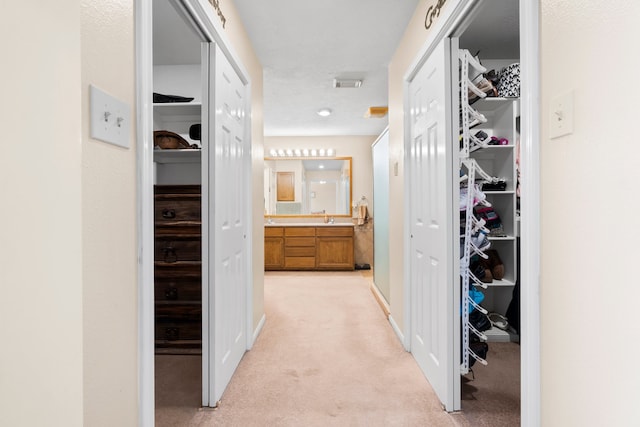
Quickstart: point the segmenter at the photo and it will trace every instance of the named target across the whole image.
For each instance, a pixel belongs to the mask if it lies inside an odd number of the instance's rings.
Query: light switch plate
[[[573,127],[574,105],[573,101],[574,95],[573,91],[570,91],[553,99],[551,104],[549,121],[550,123],[550,138],[553,139],[573,133]]]
[[[129,148],[129,136],[131,117],[129,105],[121,101],[92,85],[90,85],[90,112],[91,120],[90,137],[125,148]]]

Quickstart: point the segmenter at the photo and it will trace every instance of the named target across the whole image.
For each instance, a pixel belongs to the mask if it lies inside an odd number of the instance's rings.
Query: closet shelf
[[[517,98],[495,97],[486,97],[477,101],[477,108],[483,110],[487,111],[493,108],[494,109],[511,102],[518,99]]]
[[[493,282],[487,283],[485,284],[489,287],[512,287],[516,284],[515,283],[509,280],[504,279],[500,280],[495,280],[494,278]]]
[[[500,329],[496,327],[492,327],[492,328],[484,332],[488,342],[519,342],[519,337],[514,333]]]
[[[199,163],[201,158],[201,151],[203,150],[197,149],[167,150],[156,149],[154,152],[154,161],[161,164],[172,163]]]
[[[178,119],[188,120],[199,119],[201,115],[202,104],[200,103],[189,102],[191,103],[154,103],[153,105],[154,113],[159,114],[161,118],[167,119],[180,120]]]
[[[483,193],[486,195],[505,195],[514,196],[512,195],[516,192],[512,190],[496,191],[483,190]]]
[[[508,235],[506,236],[493,236],[487,235],[487,239],[490,241],[511,241],[515,240],[515,237],[513,236]]]

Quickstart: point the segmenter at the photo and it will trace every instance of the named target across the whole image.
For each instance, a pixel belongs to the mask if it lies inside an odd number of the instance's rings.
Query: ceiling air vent
[[[334,79],[333,84],[334,88],[357,88],[361,87],[362,83],[362,80],[358,79],[336,79],[338,78]]]

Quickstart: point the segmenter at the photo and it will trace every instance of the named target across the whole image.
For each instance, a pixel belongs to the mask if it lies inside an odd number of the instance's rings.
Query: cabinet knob
[[[162,212],[162,217],[165,219],[173,219],[177,216],[176,215],[175,209],[171,209],[165,208]]]
[[[177,254],[175,248],[171,247],[172,246],[168,246],[163,249],[164,258],[164,262],[167,263],[173,263],[177,262]]]
[[[172,286],[165,290],[165,299],[168,300],[177,300],[178,298],[178,290],[176,287]]]
[[[178,340],[179,338],[179,328],[173,327],[168,327],[170,328],[165,328],[165,339],[169,341]]]

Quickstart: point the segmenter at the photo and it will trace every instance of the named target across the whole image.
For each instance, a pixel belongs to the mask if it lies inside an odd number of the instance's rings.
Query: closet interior
[[[519,180],[518,161],[520,108],[519,39],[519,6],[517,1],[487,0],[482,2],[456,38],[452,38],[452,50],[454,81],[459,81],[459,146],[455,181],[460,183],[459,201],[461,316],[461,374],[468,374],[477,364],[486,365],[491,363],[491,344],[497,342],[519,342]]]
[[[192,30],[176,12],[170,2],[154,2],[153,29],[153,93],[154,165],[154,273],[155,341],[156,354],[202,354],[202,257],[201,194],[201,139],[200,135],[202,87],[201,76],[200,41]],[[193,39],[190,49],[176,48],[173,41],[177,32],[183,32],[184,36]]]

